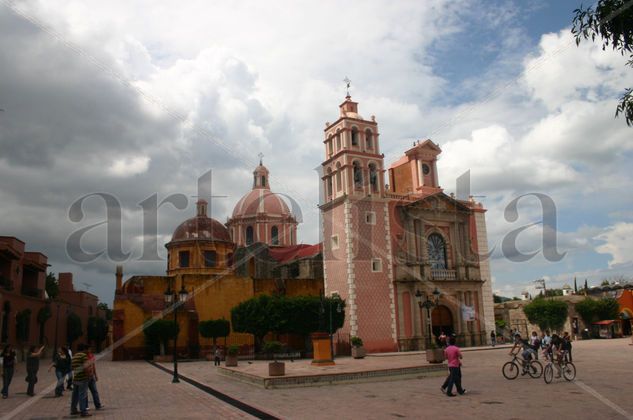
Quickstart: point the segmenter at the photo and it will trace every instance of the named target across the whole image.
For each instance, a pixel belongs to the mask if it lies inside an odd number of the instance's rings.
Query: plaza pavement
[[[518,419],[633,419],[633,400],[630,396],[633,385],[633,347],[630,339],[580,341],[574,343],[573,356],[578,378],[572,383],[556,379],[548,386],[543,380],[520,377],[513,381],[506,380],[501,374],[501,366],[509,359],[508,348],[464,352],[463,385],[469,391],[467,395],[448,398],[439,391],[443,377],[285,389],[266,389],[227,378],[217,373],[212,362],[192,362],[179,364],[180,373],[205,384],[213,389],[280,418],[307,419],[471,418]],[[107,409],[93,418],[196,418],[217,419],[250,417],[245,413],[186,383],[172,384],[169,374],[145,362],[103,362],[99,364],[101,396]],[[56,400],[46,395],[18,414],[15,418],[68,418],[68,396]],[[0,415],[5,416],[28,399],[24,393],[23,371],[15,375],[11,399],[0,401]],[[40,372],[39,392],[53,375]],[[375,363],[379,360],[389,363],[390,357],[369,357],[360,363]],[[424,358],[422,354],[413,354],[411,358]]]

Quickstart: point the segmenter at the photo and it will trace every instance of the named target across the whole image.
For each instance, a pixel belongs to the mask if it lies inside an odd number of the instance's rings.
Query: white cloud
[[[605,242],[595,248],[597,252],[611,255],[611,259],[608,266],[612,267],[618,264],[623,264],[633,262],[633,223],[620,222],[606,228],[604,233],[600,234],[595,238]]]
[[[149,156],[135,156],[133,157],[126,157],[115,159],[109,167],[108,171],[111,175],[119,177],[126,177],[141,174],[147,171],[149,166],[150,160]]]

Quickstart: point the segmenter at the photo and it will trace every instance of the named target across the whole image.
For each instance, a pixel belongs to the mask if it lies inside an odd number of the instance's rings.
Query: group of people
[[[98,377],[95,363],[96,359],[90,347],[84,344],[79,344],[74,355],[69,347],[60,347],[53,356],[53,361],[48,370],[49,371],[54,368],[57,381],[55,388],[55,397],[62,397],[65,388],[72,391],[70,411],[72,415],[90,416],[88,405],[88,392],[89,390],[95,407],[98,411],[103,408],[97,388]],[[35,396],[35,385],[38,381],[37,375],[39,370],[40,359],[45,346],[38,348],[31,346],[26,358],[26,369],[27,395]],[[2,398],[6,399],[9,395],[9,388],[16,368],[16,353],[11,345],[6,345],[1,356],[3,381]]]
[[[539,336],[534,330],[528,339],[523,339],[518,331],[514,335],[514,344],[509,354],[514,356],[518,351],[522,351],[523,360],[527,362],[533,358],[538,361],[540,348],[546,360],[556,361],[555,366],[557,370],[557,377],[561,376],[560,361],[572,362],[572,342],[571,337],[568,332],[564,332],[562,337],[555,333],[550,335],[550,331],[547,330]]]

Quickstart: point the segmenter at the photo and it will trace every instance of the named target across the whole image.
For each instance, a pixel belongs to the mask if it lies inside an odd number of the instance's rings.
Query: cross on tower
[[[349,91],[351,84],[351,80],[346,76],[343,81],[346,83],[347,95],[345,96],[350,97],[350,93]]]
[[[264,155],[261,151],[258,155],[259,159],[260,157],[259,165],[260,165],[264,164],[262,162],[262,160],[264,156]]]

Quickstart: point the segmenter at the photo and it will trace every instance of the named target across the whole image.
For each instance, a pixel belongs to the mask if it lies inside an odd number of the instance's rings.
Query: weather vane
[[[346,76],[344,80],[343,80],[346,84],[347,91],[347,95],[346,96],[350,97],[350,93],[349,91],[351,83],[351,80]]]
[[[260,160],[259,164],[262,165],[262,160],[264,156],[264,155],[261,151],[258,155],[258,156],[260,159]]]

